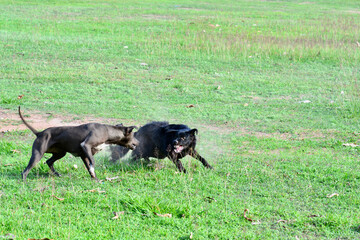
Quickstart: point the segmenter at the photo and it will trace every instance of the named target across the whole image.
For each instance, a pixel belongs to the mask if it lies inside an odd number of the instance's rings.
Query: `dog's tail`
[[[38,134],[38,131],[35,129],[30,125],[26,122],[22,115],[20,109],[20,105],[18,108],[19,115],[24,124],[36,135]]]

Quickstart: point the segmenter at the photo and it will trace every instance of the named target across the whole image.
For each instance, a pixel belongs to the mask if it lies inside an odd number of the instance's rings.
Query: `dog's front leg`
[[[170,156],[169,157],[173,162],[176,166],[180,172],[182,172],[186,173],[186,170],[183,166],[180,160],[175,156],[176,157]]]
[[[82,157],[83,160],[89,172],[91,177],[97,179],[95,174],[94,165],[94,160],[91,149],[95,144],[92,143],[93,138],[92,137],[92,133],[90,133],[86,139],[80,144],[82,148],[84,153],[84,157]]]
[[[206,168],[213,169],[213,167],[198,153],[195,149],[191,149],[193,150],[190,150],[190,156],[191,156],[196,159],[200,161]]]
[[[98,180],[95,173],[94,168],[94,167],[90,165],[90,162],[88,158],[84,156],[81,157],[90,175],[93,179]]]

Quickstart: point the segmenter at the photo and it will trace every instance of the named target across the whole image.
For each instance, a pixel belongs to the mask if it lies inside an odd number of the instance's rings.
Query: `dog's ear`
[[[135,126],[129,126],[131,127],[126,127],[125,130],[125,135],[129,135],[133,130],[134,129],[139,129]]]
[[[195,128],[193,129],[192,129],[189,131],[188,132],[193,135],[197,134],[198,132],[199,131]]]
[[[123,127],[123,124],[121,122],[120,124],[114,125],[117,127]]]

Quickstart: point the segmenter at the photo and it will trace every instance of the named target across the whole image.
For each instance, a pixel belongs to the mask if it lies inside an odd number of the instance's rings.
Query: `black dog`
[[[180,172],[186,172],[186,170],[181,163],[180,159],[188,155],[192,156],[198,160],[207,168],[212,168],[206,160],[198,154],[195,149],[196,143],[196,139],[195,134],[199,131],[196,129],[190,129],[188,126],[180,124],[170,124],[167,122],[151,122],[140,128],[134,135],[139,141],[139,146],[132,152],[131,159],[136,160],[143,158],[148,161],[150,157],[161,159],[167,157],[174,162]],[[125,155],[129,150],[119,146],[111,147],[112,153],[112,159],[115,160]]]
[[[91,177],[97,179],[94,170],[94,160],[93,155],[100,150],[98,146],[102,144],[117,144],[134,150],[138,144],[138,140],[133,136],[132,130],[136,127],[133,126],[127,127],[120,125],[113,126],[96,123],[90,123],[77,126],[52,127],[40,132],[36,130],[24,120],[19,107],[19,114],[22,121],[37,137],[33,144],[31,157],[28,165],[22,173],[23,180],[25,181],[30,170],[38,163],[45,153],[52,153],[52,157],[47,160],[46,162],[51,170],[55,175],[60,176],[59,172],[56,172],[53,166],[54,162],[65,156],[67,152],[77,156],[81,157]]]

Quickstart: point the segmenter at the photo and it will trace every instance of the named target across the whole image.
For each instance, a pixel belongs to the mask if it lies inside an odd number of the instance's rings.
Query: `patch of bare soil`
[[[146,19],[157,20],[170,20],[174,17],[163,15],[155,15],[149,14],[147,15],[142,15],[142,17]]]
[[[214,125],[202,124],[198,124],[196,125],[200,128],[207,129],[210,131],[218,133],[218,135],[227,135],[234,132],[240,131],[240,128],[230,127],[224,125],[218,126],[220,125]],[[193,127],[195,126],[191,126],[189,127]]]
[[[312,4],[314,4],[314,2],[312,2],[306,1],[308,2],[303,2],[299,3],[299,5]]]
[[[178,7],[177,9],[184,10],[189,10],[198,11],[202,11],[205,9],[195,8],[182,7]]]
[[[330,130],[326,132],[323,132],[319,130],[304,129],[300,132],[290,133],[283,133],[277,132],[269,133],[258,131],[251,131],[247,129],[243,128],[239,130],[239,131],[241,135],[247,135],[254,136],[258,138],[273,138],[282,140],[295,139],[300,140],[307,139],[320,140],[326,138],[333,138],[335,133],[335,130]]]
[[[356,10],[350,10],[346,12],[349,12],[347,13],[360,14],[360,11]]]
[[[50,127],[61,126],[74,126],[86,123],[95,122],[107,124],[117,124],[123,122],[117,119],[105,118],[98,118],[86,116],[68,115],[69,116],[59,115],[54,115],[49,113],[35,112],[22,111],[22,114],[26,121],[36,129],[40,131]],[[10,131],[23,130],[28,129],[22,122],[17,111],[0,109],[0,132],[6,132]]]
[[[74,126],[86,123],[97,122],[107,124],[115,124],[124,123],[124,125],[136,125],[140,127],[138,123],[127,120],[125,123],[122,119],[106,118],[102,118],[90,116],[67,115],[63,115],[40,112],[41,111],[21,111],[26,121],[36,129],[40,131],[49,127],[64,126]],[[206,129],[214,134],[215,132],[219,137],[218,141],[222,142],[226,142],[227,140],[225,136],[234,133],[238,135],[247,135],[254,136],[258,138],[273,138],[285,140],[288,139],[322,139],[332,137],[334,136],[335,132],[326,132],[310,130],[305,129],[301,132],[292,133],[278,133],[280,132],[269,133],[258,131],[253,131],[243,127],[238,126],[236,127],[232,127],[224,125],[218,126],[219,125],[198,124],[190,127],[198,127],[201,129]],[[28,129],[22,122],[18,114],[17,110],[10,110],[0,109],[0,132],[4,133],[10,131],[23,130]]]

